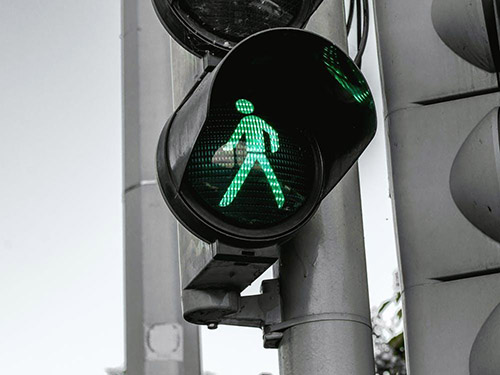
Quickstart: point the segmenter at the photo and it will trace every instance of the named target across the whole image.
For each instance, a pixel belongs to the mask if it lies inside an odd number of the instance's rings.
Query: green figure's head
[[[253,113],[254,109],[254,108],[253,104],[249,101],[245,99],[240,99],[236,101],[236,107],[238,111],[244,114],[249,114]]]

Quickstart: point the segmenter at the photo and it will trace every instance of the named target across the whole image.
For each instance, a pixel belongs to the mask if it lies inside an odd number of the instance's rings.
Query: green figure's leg
[[[269,182],[279,209],[282,208],[285,202],[285,198],[279,183],[275,174],[265,154],[257,154],[257,159]]]
[[[254,166],[256,159],[256,153],[248,153],[243,164],[242,164],[240,168],[226,192],[219,204],[219,206],[224,207],[230,205],[235,198],[253,166]]]

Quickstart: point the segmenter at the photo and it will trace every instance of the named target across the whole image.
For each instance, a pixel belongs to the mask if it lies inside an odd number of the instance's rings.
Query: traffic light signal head
[[[465,217],[475,226],[495,241],[500,242],[500,108],[496,107],[488,113],[472,131],[461,146],[454,160],[450,173],[450,189],[454,202]]]
[[[223,56],[240,41],[253,34],[270,28],[283,27],[292,27],[301,28],[305,26],[306,22],[323,0],[237,0],[230,1],[222,0],[153,0],[154,7],[163,25],[178,43],[195,55],[202,56],[207,52],[219,56]]]
[[[435,30],[445,44],[459,56],[474,65],[488,72],[500,72],[500,48],[498,30],[500,23],[498,14],[500,10],[498,1],[492,0],[469,1],[465,0],[432,0],[432,22]]]
[[[321,201],[356,161],[375,133],[376,121],[373,99],[365,80],[353,62],[338,48],[327,40],[310,32],[294,29],[275,29],[256,34],[242,42],[225,57],[215,70],[207,74],[188,96],[167,123],[160,138],[157,157],[159,182],[166,201],[176,216],[191,232],[210,243],[217,241],[244,248],[256,248],[273,245],[288,238],[312,216]]]

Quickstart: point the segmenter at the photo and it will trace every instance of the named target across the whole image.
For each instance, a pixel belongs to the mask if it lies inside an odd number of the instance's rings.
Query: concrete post
[[[177,242],[177,226],[176,221],[164,203],[156,183],[155,154],[159,134],[166,121],[173,111],[172,80],[170,53],[170,38],[156,17],[151,2],[139,0],[123,0],[123,38],[124,144],[124,175],[126,298],[126,357],[127,375],[200,375],[200,365],[198,328],[185,322],[181,313]]]

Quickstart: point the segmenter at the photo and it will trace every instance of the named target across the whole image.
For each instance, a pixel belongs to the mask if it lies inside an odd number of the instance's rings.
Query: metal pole
[[[126,357],[127,375],[200,375],[199,335],[197,327],[184,322],[181,311],[177,243],[177,224],[161,197],[155,178],[155,152],[160,131],[173,110],[170,50],[170,38],[159,22],[149,1],[137,0],[123,0],[122,7],[123,12],[122,35],[123,43],[124,171],[125,239],[126,332]]]
[[[290,322],[291,327],[285,331],[279,350],[281,375],[329,375],[338,374],[361,375],[374,375],[373,351],[362,224],[358,170],[356,164],[323,202],[318,212],[309,224],[291,241],[282,247],[279,271],[282,302],[283,321]],[[328,38],[346,51],[347,47],[343,0],[330,0],[323,3],[309,23],[309,28]]]

